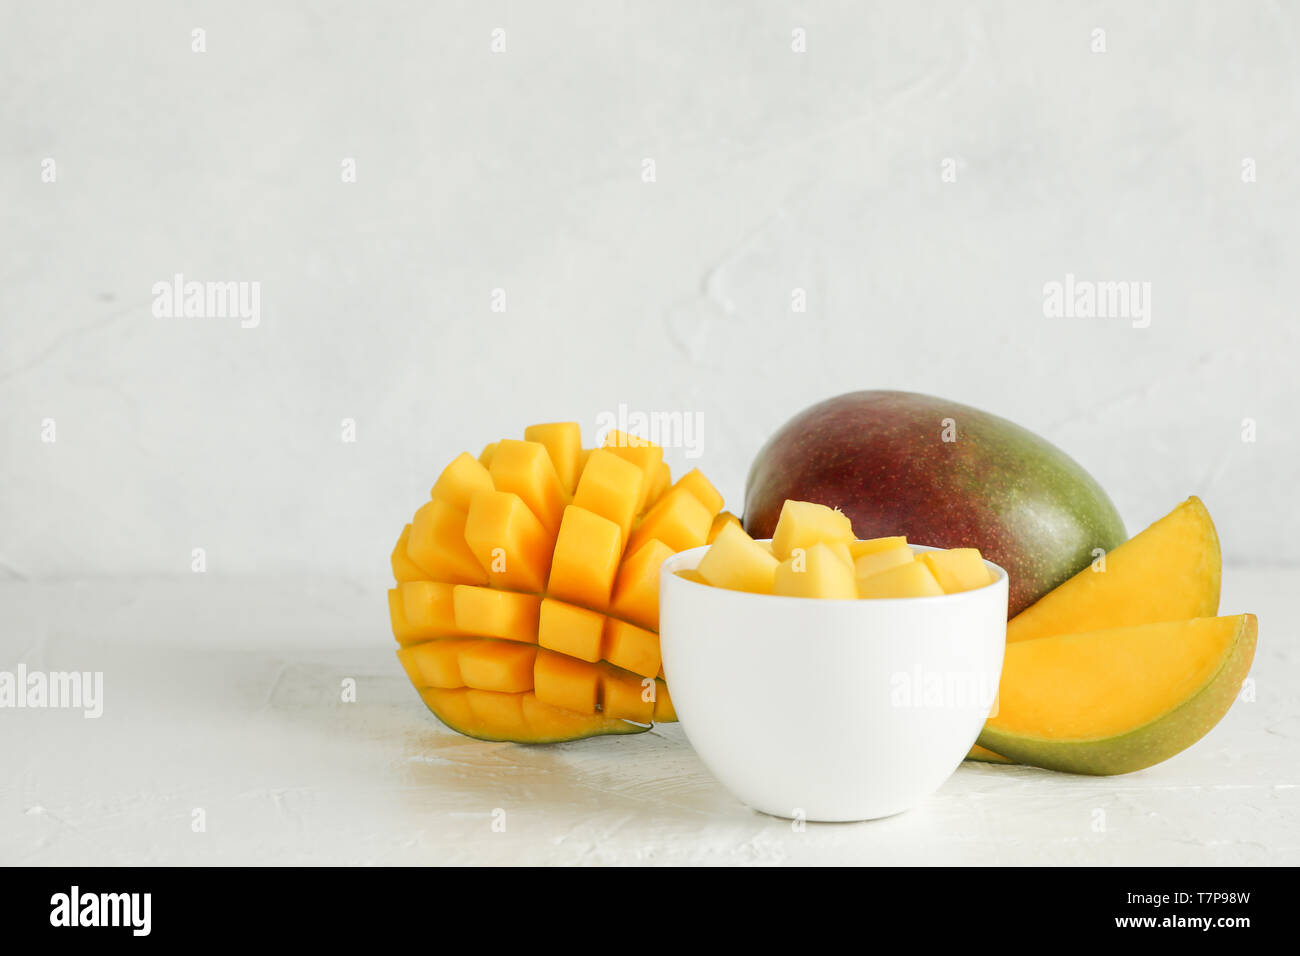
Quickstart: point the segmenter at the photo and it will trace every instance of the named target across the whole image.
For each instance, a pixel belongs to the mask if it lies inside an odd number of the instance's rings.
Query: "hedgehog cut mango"
[[[674,484],[660,446],[613,431],[600,449],[583,449],[577,423],[530,425],[522,440],[506,439],[489,444],[478,457],[462,453],[442,471],[425,502],[400,534],[390,559],[396,584],[387,595],[398,659],[427,707],[449,728],[478,739],[536,744],[644,731],[655,722],[676,720],[663,675],[659,649],[658,582],[661,563],[677,551],[705,544],[722,518],[723,498],[703,474],[693,469]]]

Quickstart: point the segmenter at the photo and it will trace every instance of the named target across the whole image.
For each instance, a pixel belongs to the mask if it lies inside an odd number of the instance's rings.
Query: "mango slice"
[[[1228,711],[1249,671],[1257,639],[1257,619],[1245,614],[1123,627],[1019,641],[1007,646],[996,712],[987,722],[978,740],[980,746],[1018,762],[1071,773],[1108,775],[1136,771],[1171,757],[1203,737]]]
[[[1166,516],[1105,555],[1104,571],[1086,567],[1008,622],[1007,642],[1012,643],[1059,634],[1217,615],[1221,580],[1220,548],[1217,531],[1202,501],[1191,496]]]
[[[487,445],[479,455],[459,454],[437,477],[428,500],[402,529],[389,559],[396,584],[386,595],[399,662],[427,705],[448,727],[482,739],[537,743],[644,731],[654,722],[676,720],[662,670],[657,629],[660,567],[676,550],[704,543],[724,502],[712,484],[695,469],[675,484],[661,448],[634,436],[612,434],[604,449],[582,449],[579,426],[563,422],[529,426],[523,440],[505,439]]]

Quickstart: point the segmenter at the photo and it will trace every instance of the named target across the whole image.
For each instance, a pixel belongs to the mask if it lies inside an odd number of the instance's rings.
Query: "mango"
[[[955,593],[982,587],[992,582],[993,576],[987,568],[978,550],[971,548],[958,548],[940,551],[924,552],[919,555],[945,593]]]
[[[1079,573],[1008,622],[1008,645],[1063,634],[1211,617],[1218,613],[1221,572],[1219,539],[1212,520],[1202,502],[1193,495],[1155,523]]]
[[[737,525],[727,524],[694,569],[700,578],[712,586],[763,594],[772,593],[776,570],[779,562],[775,555],[756,542]]]
[[[1212,616],[1218,613],[1221,576],[1220,542],[1211,517],[1200,499],[1193,496],[1130,540],[1106,554],[1096,571],[1091,564],[1008,622],[1008,644],[1056,634]]]
[[[722,497],[698,469],[687,473],[676,484],[658,446],[616,433],[604,449],[583,449],[576,423],[550,423],[527,427],[523,440],[506,439],[488,444],[478,457],[460,454],[437,477],[428,500],[402,530],[389,558],[396,584],[386,595],[399,661],[428,708],[450,728],[480,739],[539,743],[644,731],[654,722],[677,719],[663,677],[658,638],[658,581],[661,564],[677,550],[705,543],[722,508]],[[735,519],[727,525],[743,536]]]
[[[924,562],[915,559],[868,576],[857,579],[857,591],[860,598],[886,599],[891,598],[932,597],[943,595],[944,590]]]
[[[797,546],[790,557],[780,563],[775,570],[772,593],[787,596],[828,599],[857,599],[858,593],[854,579],[852,566],[847,560],[848,554],[838,555],[823,543],[814,543],[806,549]]]
[[[1257,640],[1257,621],[1253,614],[1200,618],[1051,636],[1011,643],[1007,647],[996,710],[978,738],[979,746],[1021,763],[1071,773],[1105,775],[1133,772],[1170,758],[1207,734],[1228,711],[1249,671]]]
[[[729,524],[733,524],[738,527],[741,526],[738,518],[729,512],[723,511],[716,515],[711,525],[706,541],[707,544],[712,544],[724,527]]]
[[[863,540],[855,540],[849,543],[849,551],[852,558],[856,559],[862,556],[892,549],[899,546],[907,546],[908,542],[905,535],[874,538]]]
[[[860,555],[853,559],[854,575],[858,578],[864,578],[896,566],[913,562],[915,554],[907,544],[897,544]]]
[[[753,538],[772,537],[787,499],[819,503],[842,511],[862,539],[903,533],[913,542],[940,548],[973,547],[1010,573],[1009,616],[1014,616],[1091,563],[1094,549],[1113,550],[1126,539],[1123,523],[1111,500],[1081,466],[1042,438],[1000,417],[942,398],[900,391],[862,391],[835,397],[804,410],[776,431],[756,456],[746,481],[743,524]]]
[[[781,561],[790,558],[794,548],[806,549],[815,544],[837,542],[847,544],[855,540],[854,530],[848,517],[834,509],[807,501],[787,500],[783,505],[774,530],[771,535],[773,552]]]

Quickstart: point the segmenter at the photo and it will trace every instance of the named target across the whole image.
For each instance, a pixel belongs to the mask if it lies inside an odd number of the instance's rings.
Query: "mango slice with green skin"
[[[722,497],[699,471],[691,471],[674,486],[660,447],[612,432],[603,450],[582,449],[577,423],[555,423],[528,427],[523,441],[507,439],[489,444],[477,459],[462,453],[440,474],[427,501],[401,533],[390,558],[396,585],[387,596],[399,661],[429,709],[451,729],[482,740],[546,743],[610,734],[633,734],[676,717],[662,671],[657,634],[659,565],[675,551],[704,544],[723,505]]]
[[[1166,622],[1047,637],[1013,643],[1007,647],[996,711],[978,737],[979,746],[1021,763],[1069,773],[1107,775],[1132,772],[1159,763],[1189,747],[1212,729],[1229,709],[1249,671],[1257,640],[1257,621],[1253,614]]]
[[[1218,612],[1221,577],[1220,543],[1213,521],[1201,500],[1193,495],[1159,520],[1105,556],[1104,570],[1093,570],[1091,564],[1008,622],[1007,644],[1061,634],[1213,616]],[[972,753],[967,759],[981,759]]]
[[[1151,526],[1105,555],[1104,571],[1088,566],[1009,621],[1007,637],[1008,644],[1053,635],[1217,615],[1220,593],[1221,570],[1219,538],[1211,517],[1199,498],[1192,496]]]
[[[1013,764],[1013,761],[976,744],[964,759],[975,762],[995,763],[1004,764]]]

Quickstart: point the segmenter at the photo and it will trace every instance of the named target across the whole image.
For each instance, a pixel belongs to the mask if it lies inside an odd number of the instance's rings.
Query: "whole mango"
[[[823,401],[796,415],[773,435],[754,459],[746,484],[743,525],[754,538],[770,537],[786,499],[810,501],[839,508],[848,516],[859,539],[904,533],[910,542],[942,548],[972,547],[1010,572],[1009,614],[1013,616],[1127,538],[1122,520],[1104,490],[1077,462],[1037,435],[998,416],[942,398],[901,391],[859,391]]]

